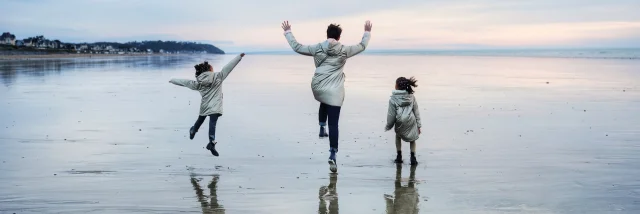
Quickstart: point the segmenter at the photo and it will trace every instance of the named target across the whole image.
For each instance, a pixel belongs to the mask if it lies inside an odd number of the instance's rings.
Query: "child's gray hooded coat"
[[[224,66],[220,72],[203,72],[197,76],[197,81],[185,79],[171,79],[169,82],[177,85],[186,87],[193,90],[199,91],[202,97],[199,116],[206,116],[214,114],[223,114],[223,101],[222,82],[227,78],[230,73],[240,61],[243,58],[239,55]]]
[[[409,94],[406,90],[394,90],[390,98],[387,119],[387,123],[385,128],[386,132],[395,126],[395,133],[404,141],[409,142],[417,140],[419,137],[419,128],[421,128],[421,123],[419,109],[418,105],[413,94]]]
[[[322,103],[333,106],[342,106],[345,96],[345,91],[344,87],[345,75],[343,69],[347,59],[360,53],[366,49],[370,38],[370,32],[365,32],[360,43],[356,45],[349,46],[345,46],[333,39],[329,39],[321,43],[313,45],[303,45],[298,43],[293,35],[290,31],[286,31],[285,36],[292,49],[296,52],[303,55],[314,57],[315,65],[315,73],[312,79],[311,86],[315,99]]]

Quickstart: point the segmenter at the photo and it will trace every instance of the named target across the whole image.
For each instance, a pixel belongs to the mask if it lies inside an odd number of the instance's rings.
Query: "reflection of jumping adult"
[[[397,163],[396,178],[394,182],[395,189],[393,198],[385,197],[386,203],[386,214],[415,214],[419,213],[418,205],[419,201],[419,195],[415,186],[415,172],[417,165],[412,165],[410,169],[410,174],[408,184],[409,186],[403,187],[401,183],[401,179],[402,165]]]
[[[207,187],[210,189],[210,202],[206,201],[207,196],[204,195],[204,192],[199,185],[198,180],[195,176],[195,174],[191,174],[191,182],[196,193],[197,198],[201,205],[202,211],[203,214],[221,214],[226,213],[222,205],[218,204],[217,195],[217,183],[219,179],[219,175],[214,175],[212,180]]]
[[[336,188],[337,178],[337,174],[330,174],[330,183],[328,186],[324,186],[320,187],[319,192],[319,203],[318,214],[339,214],[338,197]],[[326,206],[328,201],[328,207]]]
[[[343,103],[345,95],[344,83],[345,79],[343,69],[347,59],[364,51],[370,39],[371,23],[367,21],[364,28],[365,32],[360,43],[356,45],[349,46],[345,46],[339,43],[342,30],[339,25],[331,24],[327,30],[327,41],[313,45],[303,45],[297,42],[291,31],[291,27],[287,21],[282,24],[286,39],[293,50],[302,55],[313,56],[316,69],[311,84],[312,89],[315,99],[320,102],[319,115],[320,137],[324,137],[328,136],[330,140],[330,154],[329,161],[331,171],[336,172],[337,168],[335,155],[338,151],[338,126],[341,107]],[[329,134],[326,133],[325,128],[328,119]]]

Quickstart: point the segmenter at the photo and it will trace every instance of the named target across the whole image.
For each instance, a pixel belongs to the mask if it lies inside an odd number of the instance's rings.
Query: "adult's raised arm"
[[[302,54],[300,55],[312,56],[315,51],[313,46],[303,45],[297,42],[291,31],[291,25],[287,22],[289,21],[286,21],[282,23],[282,27],[285,32],[284,33],[285,36],[291,48],[297,53]]]
[[[364,51],[366,48],[370,39],[371,35],[371,31],[372,25],[370,21],[366,21],[365,26],[365,31],[361,41],[358,45],[347,46],[346,52],[347,54],[347,58],[352,57]]]

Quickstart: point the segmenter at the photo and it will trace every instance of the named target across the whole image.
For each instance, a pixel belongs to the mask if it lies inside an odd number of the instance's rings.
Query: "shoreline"
[[[175,56],[196,55],[200,54],[187,53],[173,54],[160,53],[144,54],[87,54],[65,53],[54,53],[52,54],[0,54],[0,61],[42,59],[54,59],[58,58],[62,59],[69,58],[90,58],[95,57],[99,58],[108,57],[132,57],[155,56]],[[534,55],[508,55],[490,54],[486,55],[462,54],[423,54],[397,53],[374,52],[370,53],[363,53],[363,55],[383,56],[387,55],[394,56],[440,56],[463,57],[497,57],[542,58],[554,58],[577,59],[603,59],[607,60],[611,59],[624,60],[636,60],[640,59],[640,56],[628,56],[624,57],[620,56],[556,56]],[[295,53],[281,52],[256,52],[254,53],[248,52],[255,55],[295,55]],[[224,53],[219,55],[225,55]]]
[[[98,58],[105,57],[131,57],[154,56],[161,56],[182,55],[186,54],[173,54],[155,53],[152,54],[27,54],[5,55],[0,55],[0,60],[21,60],[40,59],[44,59],[67,58],[90,58],[94,57]]]

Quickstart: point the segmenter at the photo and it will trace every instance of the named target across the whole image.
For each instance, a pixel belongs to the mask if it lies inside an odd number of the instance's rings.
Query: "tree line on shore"
[[[0,44],[15,50],[56,50],[71,53],[83,53],[106,54],[145,53],[199,53],[224,54],[224,51],[213,45],[193,42],[181,41],[135,41],[123,43],[113,42],[77,43],[66,43],[59,40],[50,40],[41,35],[39,36],[25,38],[20,40],[16,39],[15,35],[5,32],[0,37]]]

